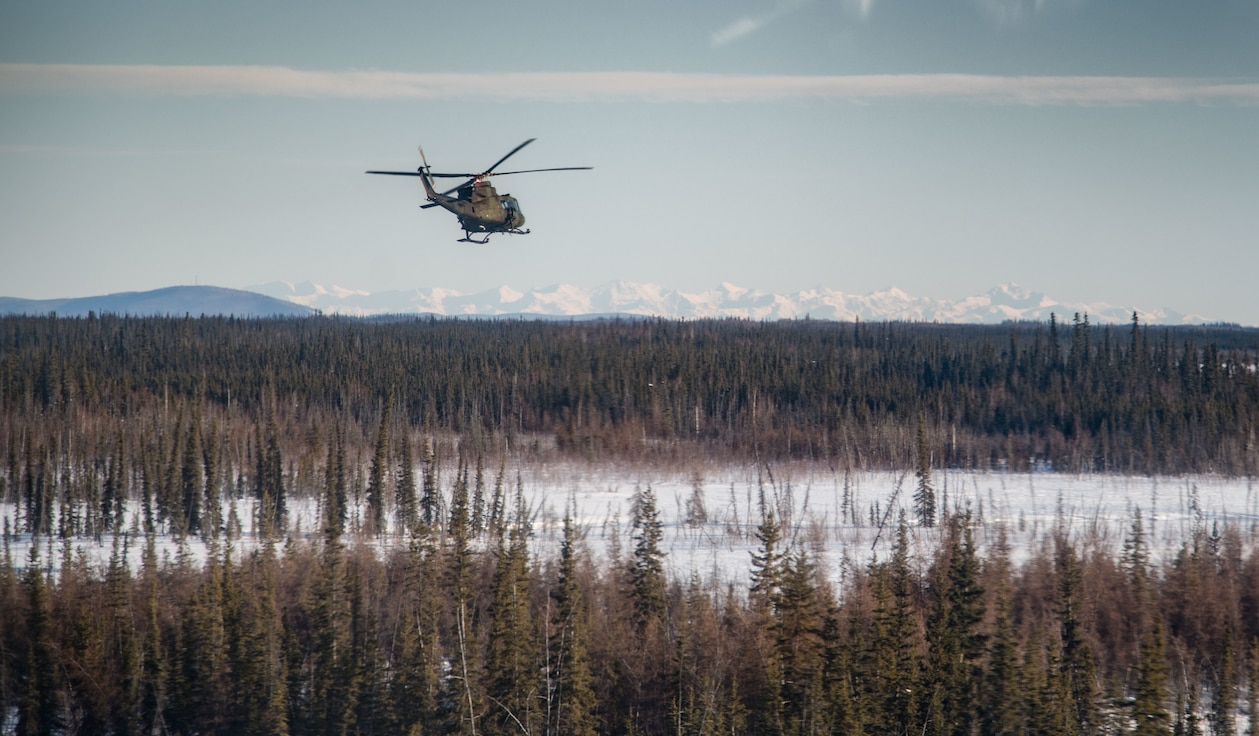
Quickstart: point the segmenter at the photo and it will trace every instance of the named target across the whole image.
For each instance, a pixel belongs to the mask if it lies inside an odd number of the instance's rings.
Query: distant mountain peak
[[[481,292],[468,293],[441,287],[375,292],[341,287],[274,282],[250,288],[254,291],[331,313],[359,316],[412,313],[460,316],[530,315],[560,317],[619,314],[683,319],[730,318],[769,320],[805,318],[845,321],[874,321],[891,320],[960,323],[998,323],[1009,320],[1047,321],[1052,311],[1062,318],[1075,312],[1086,313],[1094,323],[1120,323],[1129,321],[1135,308],[1104,303],[1062,303],[1017,283],[1000,284],[984,293],[957,299],[916,297],[895,286],[864,294],[850,294],[820,286],[788,293],[772,293],[723,281],[715,288],[699,291],[682,291],[654,284],[617,280],[590,288],[561,283],[525,290],[506,285]],[[1143,322],[1154,324],[1195,324],[1209,321],[1202,316],[1165,309],[1135,309]]]
[[[303,316],[314,314],[315,310],[294,299],[278,298],[254,292],[211,286],[194,285],[190,286],[175,286],[140,292],[125,292],[85,297],[37,300],[0,297],[0,314],[22,314],[39,315],[53,313],[63,316],[83,317],[92,314],[112,314],[136,316],[197,316],[206,315],[248,317]]]

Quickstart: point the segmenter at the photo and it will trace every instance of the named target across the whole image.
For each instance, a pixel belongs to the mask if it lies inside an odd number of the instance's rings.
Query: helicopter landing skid
[[[477,244],[487,244],[491,233],[486,233],[483,239],[479,240],[472,238],[472,234],[465,230],[465,237],[455,242],[463,242]],[[529,234],[530,230],[513,229],[500,231],[507,234],[522,235]]]

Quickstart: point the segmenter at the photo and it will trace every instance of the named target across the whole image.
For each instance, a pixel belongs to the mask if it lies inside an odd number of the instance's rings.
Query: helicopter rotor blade
[[[371,174],[387,175],[410,176],[417,177],[423,175],[419,172],[389,171],[368,171],[364,173]]]
[[[494,170],[494,169],[523,148],[536,140],[536,138],[530,138],[517,146],[483,172],[481,175],[491,174]]]
[[[495,168],[526,146],[536,140],[536,138],[531,138],[520,144],[513,149],[483,172],[475,173],[457,173],[427,172],[430,178],[460,178],[469,180],[468,184],[474,179],[488,176],[492,174]]]
[[[564,171],[591,170],[595,167],[560,167],[524,170],[491,173],[492,176],[500,176],[513,174],[530,173],[554,171]]]
[[[442,196],[446,196],[450,195],[466,186],[471,186],[477,182],[474,176],[473,179],[469,179],[462,184],[457,186],[453,186],[445,191],[439,192]]]

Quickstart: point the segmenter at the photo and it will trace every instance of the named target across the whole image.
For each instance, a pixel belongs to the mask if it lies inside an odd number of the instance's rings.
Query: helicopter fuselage
[[[509,194],[498,194],[492,185],[484,181],[477,181],[473,185],[459,189],[456,197],[437,194],[433,201],[457,216],[463,229],[468,232],[511,232],[520,230],[526,220],[516,199]]]

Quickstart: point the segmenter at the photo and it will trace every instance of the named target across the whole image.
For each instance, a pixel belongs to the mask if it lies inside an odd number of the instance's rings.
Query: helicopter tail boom
[[[431,202],[437,202],[438,196],[433,187],[429,174],[430,169],[421,145],[419,151],[423,165],[419,170],[420,176],[425,192],[426,198]]]

